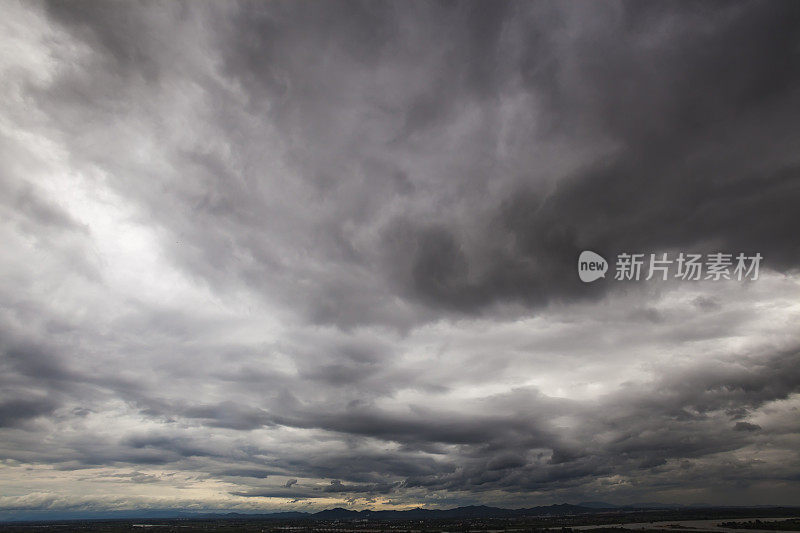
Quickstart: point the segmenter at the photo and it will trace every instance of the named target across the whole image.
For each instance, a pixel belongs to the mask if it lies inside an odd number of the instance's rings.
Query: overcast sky
[[[738,504],[798,504],[800,493],[800,2],[251,2],[0,2],[0,511],[156,508],[277,509],[449,507],[475,503],[511,507],[582,501]],[[758,280],[652,281],[578,280],[576,258],[586,248],[613,260],[621,252],[762,254]]]

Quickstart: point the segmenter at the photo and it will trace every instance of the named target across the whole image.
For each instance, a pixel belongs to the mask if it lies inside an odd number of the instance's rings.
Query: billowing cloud
[[[1,510],[162,508],[303,510],[342,505],[397,508],[482,503],[512,507],[585,500],[777,504],[797,501],[800,383],[798,200],[798,5],[793,2],[659,3],[643,2],[555,3],[237,2],[7,3],[0,24],[0,155],[0,237],[0,448]],[[588,248],[610,259],[622,252],[761,253],[764,259],[757,281],[579,281],[575,271],[577,255]]]

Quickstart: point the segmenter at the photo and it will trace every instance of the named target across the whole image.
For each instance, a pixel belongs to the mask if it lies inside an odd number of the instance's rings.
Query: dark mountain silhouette
[[[445,520],[534,517],[557,517],[573,515],[594,515],[649,512],[660,510],[667,513],[684,513],[684,519],[693,519],[713,517],[757,516],[766,512],[771,516],[800,516],[800,507],[770,506],[731,506],[727,507],[699,505],[681,506],[675,504],[641,503],[626,505],[615,505],[602,502],[583,502],[579,505],[561,504],[515,509],[509,509],[486,506],[466,506],[448,509],[370,510],[355,511],[339,507],[312,513],[294,511],[267,513],[214,512],[191,511],[178,509],[148,509],[117,511],[66,511],[38,510],[0,512],[0,522],[70,520],[174,519],[211,519],[315,521],[352,521],[363,520],[380,521],[403,520]]]
[[[534,507],[525,509],[508,509],[485,506],[467,506],[450,509],[424,509],[420,508],[400,511],[392,510],[372,511],[374,510],[355,511],[342,508],[329,509],[308,515],[308,518],[318,520],[353,520],[364,519],[383,520],[406,519],[442,519],[465,518],[492,518],[534,516],[558,516],[570,514],[590,513],[598,511],[597,509],[568,504],[557,504],[555,505]]]
[[[599,501],[590,501],[586,502],[581,502],[576,505],[582,507],[586,507],[596,509],[610,509],[619,508],[620,506],[613,504],[608,503]]]

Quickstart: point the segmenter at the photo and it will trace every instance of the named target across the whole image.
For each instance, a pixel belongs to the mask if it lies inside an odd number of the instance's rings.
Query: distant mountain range
[[[466,506],[449,509],[432,509],[418,508],[406,510],[368,510],[356,511],[339,507],[312,513],[295,512],[262,514],[256,515],[262,518],[273,518],[277,519],[288,518],[319,520],[397,520],[479,518],[492,518],[561,516],[583,514],[594,514],[615,511],[623,512],[639,510],[655,510],[660,509],[669,510],[712,507],[705,505],[688,506],[677,504],[666,504],[655,502],[648,502],[625,505],[618,505],[596,501],[588,501],[575,505],[566,503],[527,508],[511,509],[486,506]],[[229,513],[224,515],[210,514],[206,516],[235,516],[248,517],[254,515]]]
[[[391,510],[375,511],[371,510],[355,511],[342,508],[335,508],[310,514],[309,518],[322,520],[351,519],[393,520],[398,519],[435,519],[507,517],[532,516],[559,516],[597,511],[597,509],[568,504],[549,505],[523,509],[508,509],[485,506],[468,506],[449,509],[427,509],[419,508],[399,511]]]
[[[448,509],[370,510],[355,511],[339,507],[312,513],[298,512],[251,513],[190,511],[171,509],[151,509],[120,511],[0,511],[0,522],[20,521],[143,519],[147,520],[184,518],[189,519],[254,519],[277,520],[408,520],[543,517],[661,509],[666,510],[713,508],[705,505],[685,506],[674,504],[650,503],[640,503],[621,506],[597,501],[588,501],[575,505],[567,503],[516,509],[509,509],[486,506],[466,506]],[[736,509],[776,508],[780,508],[776,506],[760,506],[756,507],[741,507]]]

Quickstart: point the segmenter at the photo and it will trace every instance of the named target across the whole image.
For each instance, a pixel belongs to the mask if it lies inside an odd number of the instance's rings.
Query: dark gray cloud
[[[125,158],[109,161],[121,193],[139,202],[181,239],[171,253],[188,268],[216,283],[240,283],[271,296],[285,290],[287,300],[300,293],[300,310],[315,320],[349,326],[369,320],[407,325],[406,312],[388,304],[396,290],[410,305],[475,312],[496,301],[519,301],[531,306],[596,294],[579,283],[570,270],[578,251],[590,246],[611,255],[622,250],[725,249],[766,252],[771,268],[796,269],[799,250],[790,228],[796,226],[797,172],[793,135],[798,9],[790,2],[717,4],[712,24],[709,8],[606,3],[580,9],[545,3],[529,6],[502,3],[482,8],[434,3],[400,7],[391,3],[352,6],[342,18],[339,7],[238,4],[210,41],[226,76],[245,91],[235,97],[215,78],[203,87],[212,102],[202,121],[213,121],[223,149],[184,148],[166,155],[170,164],[189,173],[161,180],[160,191],[131,184]],[[163,39],[166,24],[148,24],[161,6],[73,9],[58,3],[49,7],[50,16],[96,49],[102,77],[138,77],[112,97],[109,86],[69,77],[41,94],[44,108],[113,117],[119,108],[97,109],[98,97],[140,109],[139,92],[159,91],[165,82],[156,73],[173,69],[147,35]],[[531,101],[529,125],[503,117],[503,103],[520,95]],[[251,149],[261,144],[292,167],[278,170]],[[553,158],[575,158],[573,170],[549,169]],[[413,68],[422,48],[436,51],[429,63]],[[292,243],[303,247],[306,259],[283,253]],[[65,100],[81,82],[86,101]],[[584,143],[594,143],[602,153],[587,161]],[[186,6],[169,9],[171,16],[191,19]],[[254,115],[265,117],[266,126],[243,120]],[[267,168],[293,176],[266,177]],[[296,200],[304,205],[302,212],[288,207]]]
[[[47,2],[10,6],[0,31],[6,44],[0,53],[2,261],[0,265],[0,455],[8,488],[0,509],[198,506],[232,509],[481,504],[516,506],[580,500],[758,503],[793,503],[798,493],[798,347],[799,185],[798,114],[800,9],[795,2],[590,3],[296,2],[155,3]],[[763,277],[755,282],[581,283],[574,272],[578,252],[586,248],[610,257],[622,252],[761,252]],[[131,489],[142,483],[152,498]]]

